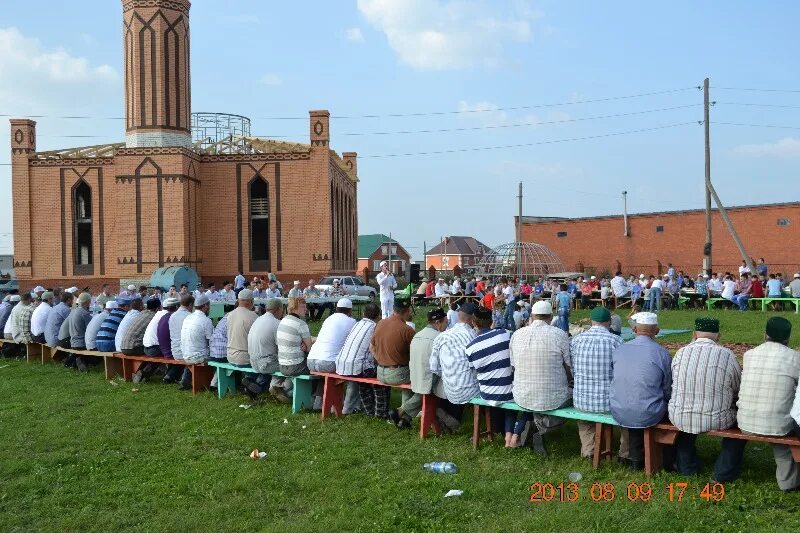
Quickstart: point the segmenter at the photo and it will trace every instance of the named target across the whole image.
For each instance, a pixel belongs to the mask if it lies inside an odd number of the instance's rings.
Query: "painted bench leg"
[[[612,440],[613,426],[596,422],[595,435],[595,440],[593,458],[593,466],[596,470],[598,468],[601,460],[606,457],[610,458],[613,456],[612,445]]]
[[[329,376],[325,376],[324,381],[322,408],[321,420],[323,420],[329,416],[332,409],[337,417],[342,415],[343,403],[343,389],[344,381],[333,378]]]
[[[41,358],[42,353],[42,349],[41,345],[32,343],[28,343],[26,346],[26,362],[31,363],[35,359]]]
[[[132,360],[128,359],[122,359],[123,378],[125,382],[132,381],[132,377],[138,368],[137,361]]]
[[[191,368],[192,374],[192,391],[193,397],[209,387],[213,377],[214,371],[213,367],[207,366],[198,366],[196,365]]]
[[[221,399],[227,394],[236,392],[235,371],[233,370],[221,368],[217,368],[216,372],[218,380],[217,383],[217,388],[218,398]]]
[[[304,409],[313,409],[313,398],[312,394],[314,382],[313,380],[292,378],[293,385],[292,404],[292,414],[296,414]]]
[[[424,439],[432,428],[438,436],[441,432],[441,431],[436,413],[437,403],[437,399],[435,395],[431,394],[424,394],[422,402],[422,411],[420,429],[420,439]]]
[[[491,409],[485,406],[475,404],[473,411],[473,432],[472,441],[474,450],[477,450],[481,436],[486,435],[489,441],[493,441],[493,436],[491,414]],[[481,415],[483,412],[486,431],[481,432]]]
[[[116,375],[122,376],[124,375],[123,366],[123,362],[120,358],[110,356],[104,357],[105,379],[108,380],[112,380]]]

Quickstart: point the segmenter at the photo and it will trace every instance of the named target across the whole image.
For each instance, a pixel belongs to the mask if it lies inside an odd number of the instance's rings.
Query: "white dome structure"
[[[511,242],[496,247],[484,256],[476,269],[476,274],[493,279],[504,277],[518,277],[522,279],[532,279],[566,271],[564,266],[557,254],[546,246],[540,244],[527,242]]]

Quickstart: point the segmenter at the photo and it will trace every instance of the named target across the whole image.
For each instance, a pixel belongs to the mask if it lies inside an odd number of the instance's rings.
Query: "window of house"
[[[270,255],[269,244],[269,206],[268,185],[262,178],[258,177],[251,183],[249,190],[250,224],[250,255],[252,263],[252,271],[270,271],[269,264]]]
[[[388,248],[386,245],[382,245],[384,246],[381,246],[381,252],[384,256],[388,254]]]
[[[81,180],[73,189],[74,221],[74,263],[78,266],[92,266],[92,219],[91,188],[86,182]],[[89,271],[81,272],[85,269],[77,269],[76,273],[81,274],[89,274]]]
[[[557,232],[557,237],[562,238],[567,237],[567,232],[565,231],[559,231],[561,232]]]
[[[780,226],[786,226],[790,225],[790,219],[786,218],[781,218],[777,220],[777,225]]]
[[[664,226],[662,225],[658,225],[660,226],[656,226],[656,232],[664,232]]]

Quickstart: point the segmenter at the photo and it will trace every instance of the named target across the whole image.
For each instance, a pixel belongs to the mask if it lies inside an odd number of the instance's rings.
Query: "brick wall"
[[[522,223],[522,237],[524,241],[546,245],[557,253],[567,269],[605,271],[614,272],[619,262],[625,274],[657,273],[659,261],[665,271],[668,262],[694,275],[702,269],[703,249],[705,238],[705,214],[702,210],[685,212],[629,216],[630,237],[624,237],[623,217],[619,216],[530,223]],[[796,245],[800,238],[800,205],[791,204],[728,209],[729,214],[748,253],[757,261],[763,256],[773,272],[792,273],[800,269],[800,250]],[[715,212],[712,221],[713,248],[712,252],[713,270],[735,272],[741,261],[741,256],[720,215]],[[778,219],[789,219],[789,225],[778,225]]]

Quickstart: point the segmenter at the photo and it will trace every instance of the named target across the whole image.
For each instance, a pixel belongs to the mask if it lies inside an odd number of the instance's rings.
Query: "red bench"
[[[332,408],[337,417],[342,416],[344,397],[344,383],[353,382],[411,390],[411,384],[388,385],[374,378],[343,376],[333,373],[315,372],[310,374],[324,378],[323,391],[322,412],[321,417],[324,421],[329,415]],[[422,402],[420,432],[420,439],[424,439],[432,428],[437,435],[441,432],[436,413],[436,397],[432,394],[424,394]]]
[[[175,364],[190,367],[192,372],[192,394],[196,395],[204,389],[209,388],[216,370],[205,363],[189,363],[183,360],[179,360],[161,357],[152,357],[144,355],[127,355],[117,352],[113,355],[122,361],[122,375],[125,381],[132,381],[133,374],[138,371],[142,364],[149,362],[159,364]]]
[[[662,469],[662,445],[674,445],[677,436],[680,431],[670,423],[661,423],[645,429],[644,435],[645,473],[650,476]],[[747,434],[735,427],[727,430],[711,431],[703,434],[725,438],[729,438],[773,444],[780,444],[789,446],[793,457],[796,462],[800,463],[800,437],[790,436],[779,437]]]

